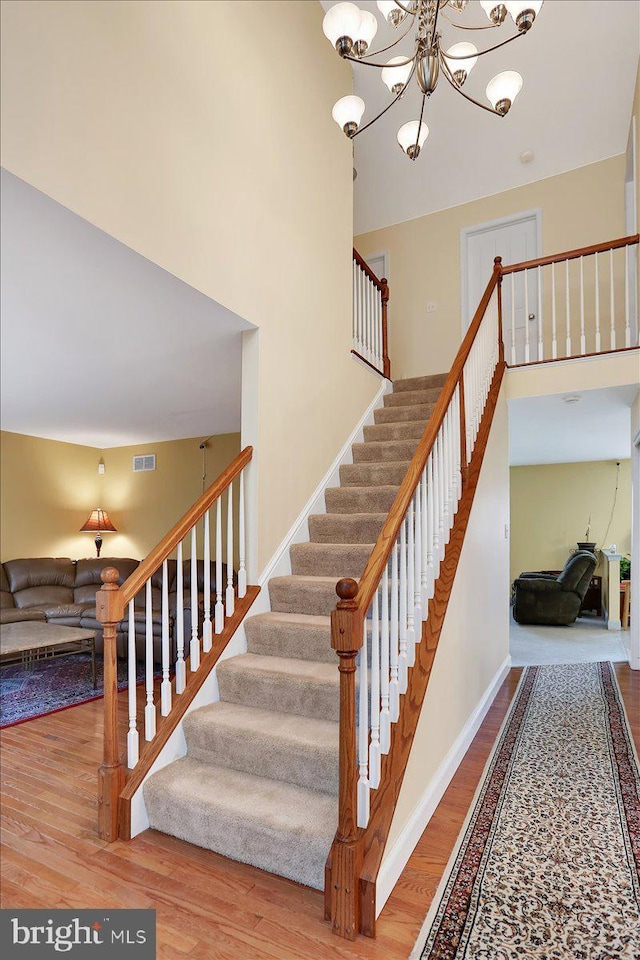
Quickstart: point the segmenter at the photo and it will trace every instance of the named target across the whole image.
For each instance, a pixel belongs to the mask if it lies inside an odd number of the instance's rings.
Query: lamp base
[[[100,534],[98,533],[95,538],[95,542],[94,540],[96,546],[97,556],[99,559],[102,543],[102,538]]]

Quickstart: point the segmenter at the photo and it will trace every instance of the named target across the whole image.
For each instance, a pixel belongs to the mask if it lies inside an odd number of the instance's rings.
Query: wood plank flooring
[[[97,838],[96,773],[102,750],[102,701],[90,703],[6,729],[0,734],[2,803],[0,892],[2,907],[148,907],[157,909],[158,958],[205,960],[350,960],[407,960],[471,802],[486,760],[514,692],[521,671],[513,669],[503,685],[473,743],[409,861],[378,922],[377,940],[360,939],[352,945],[332,935],[322,916],[322,894],[149,830],[131,841],[106,844]],[[640,741],[640,674],[619,663],[616,670],[636,742]],[[126,721],[126,694],[121,695],[123,732]]]

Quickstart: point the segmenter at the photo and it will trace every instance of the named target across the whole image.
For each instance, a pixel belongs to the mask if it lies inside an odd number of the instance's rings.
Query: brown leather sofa
[[[119,570],[119,584],[123,583],[139,565],[139,561],[131,558],[96,558],[74,561],[68,558],[30,558],[6,561],[1,567],[0,598],[0,624],[36,620],[61,625],[90,629],[96,631],[96,652],[101,653],[103,649],[102,627],[96,618],[95,594],[102,586],[101,571],[111,565]],[[154,660],[161,663],[162,611],[162,567],[152,578],[152,620],[154,643]],[[177,591],[177,565],[175,560],[168,560],[167,567],[169,602],[170,658],[175,659]],[[146,594],[144,588],[134,599],[134,615],[137,657],[143,660],[145,653],[146,619]],[[188,655],[191,627],[191,565],[189,560],[183,562],[183,610],[185,655]],[[117,636],[118,657],[127,655],[128,611],[118,627]],[[199,621],[202,617],[204,582],[204,564],[200,559],[197,564]],[[215,562],[211,562],[211,587],[215,590]],[[226,588],[226,565],[222,563],[223,584]]]

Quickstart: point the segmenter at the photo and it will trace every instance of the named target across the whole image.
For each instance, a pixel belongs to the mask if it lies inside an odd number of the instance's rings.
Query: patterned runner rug
[[[609,663],[527,667],[504,724],[442,882],[411,956],[411,960],[511,960],[516,957],[531,960],[640,960],[640,779],[638,763],[614,672]]]

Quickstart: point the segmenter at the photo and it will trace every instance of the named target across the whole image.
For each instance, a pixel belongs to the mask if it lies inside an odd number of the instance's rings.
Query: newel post
[[[501,367],[504,363],[504,347],[502,327],[502,258],[498,256],[494,258],[494,271],[498,272],[497,290],[498,318],[498,329],[497,333],[498,339],[498,362]]]
[[[118,838],[118,801],[124,782],[124,768],[119,757],[117,732],[117,663],[116,636],[117,626],[123,615],[123,605],[118,584],[119,571],[112,567],[106,567],[101,574],[103,585],[96,595],[96,617],[103,626],[104,662],[104,744],[103,761],[98,774],[98,822],[99,836],[110,843]]]
[[[331,614],[331,643],[339,658],[340,687],[339,798],[338,828],[332,849],[330,902],[332,932],[349,940],[355,940],[360,927],[359,904],[359,885],[362,862],[362,846],[358,836],[357,817],[357,784],[358,776],[356,746],[356,691],[355,678],[357,654],[362,645],[363,617],[356,600],[358,585],[353,579],[341,579],[336,586],[339,602]]]
[[[386,379],[390,379],[390,361],[388,349],[388,331],[387,322],[388,312],[389,290],[388,282],[386,278],[382,278],[381,282],[382,286],[381,294],[382,310],[382,343],[383,365],[383,374]]]

